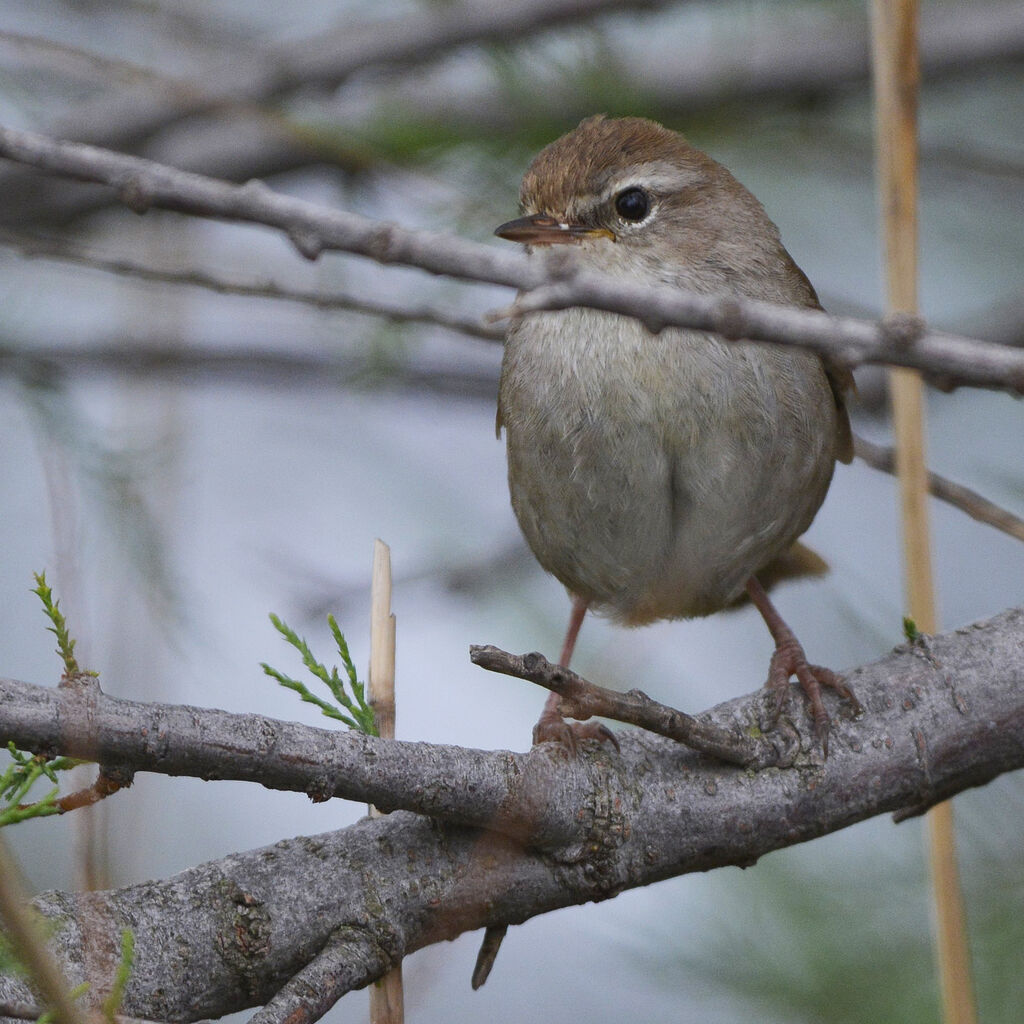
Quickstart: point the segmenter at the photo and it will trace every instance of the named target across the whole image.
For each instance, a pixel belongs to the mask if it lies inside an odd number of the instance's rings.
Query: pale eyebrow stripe
[[[648,188],[655,192],[675,192],[698,183],[702,177],[700,171],[695,168],[682,168],[662,161],[634,165],[610,180],[601,194],[601,198],[609,197],[628,187],[635,186]]]

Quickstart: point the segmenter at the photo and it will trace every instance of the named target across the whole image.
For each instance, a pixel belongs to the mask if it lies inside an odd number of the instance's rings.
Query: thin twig
[[[998,505],[972,489],[957,483],[933,471],[928,471],[928,491],[935,497],[959,509],[975,520],[995,528],[1018,540],[1024,541],[1024,520],[1012,512]],[[857,435],[854,439],[854,450],[857,457],[873,468],[894,475],[895,471],[895,453],[892,447],[877,444]]]
[[[624,693],[601,687],[584,679],[571,670],[551,663],[539,653],[514,655],[490,645],[470,647],[471,661],[485,669],[527,680],[558,694],[562,698],[558,711],[564,716],[584,721],[596,715],[631,724],[678,741],[696,750],[732,764],[748,767],[761,767],[778,761],[777,751],[764,741],[736,732],[730,732],[655,701],[637,688]]]
[[[78,143],[61,142],[33,133],[0,127],[0,156],[72,177],[104,183],[117,189],[121,200],[140,213],[152,207],[276,227],[286,233],[302,256],[313,260],[326,250],[343,250],[384,263],[417,266],[432,273],[529,289],[507,315],[523,315],[532,310],[588,306],[637,317],[655,333],[669,325],[712,331],[726,338],[773,342],[807,348],[851,367],[864,363],[884,363],[920,369],[942,386],[970,385],[1024,393],[1024,350],[931,331],[920,321],[869,322],[730,296],[707,296],[664,286],[652,287],[577,270],[568,252],[551,262],[436,232],[411,231],[273,192],[259,181],[239,186]]]
[[[120,58],[111,58],[87,49],[39,36],[2,29],[0,33],[0,50],[8,50],[25,62],[33,61],[37,70],[59,69],[62,75],[76,75],[93,79],[103,77],[122,86],[144,83],[165,88],[171,83],[162,75],[143,65]]]
[[[98,777],[93,784],[55,800],[55,805],[64,813],[84,807],[91,806],[111,795],[131,785],[132,775],[121,770],[109,771],[101,767]]]
[[[430,324],[489,341],[503,341],[503,329],[484,323],[481,318],[457,315],[428,305],[408,305],[380,300],[343,292],[324,293],[316,290],[287,287],[272,281],[245,281],[227,278],[195,269],[171,270],[155,267],[125,258],[113,258],[79,248],[63,240],[25,235],[0,229],[0,245],[14,249],[27,258],[45,258],[87,267],[122,276],[152,282],[196,287],[222,294],[293,302],[325,310],[346,310],[379,317],[392,322],[417,322]]]
[[[103,375],[167,380],[182,383],[217,381],[275,387],[284,385],[305,388],[343,387],[443,394],[494,402],[496,368],[467,366],[450,368],[398,361],[390,365],[375,365],[362,358],[324,352],[300,352],[272,349],[259,345],[181,349],[173,344],[145,337],[122,339],[120,343],[78,347],[27,345],[9,348],[0,343],[0,375],[10,375],[32,384],[60,381],[66,376]]]

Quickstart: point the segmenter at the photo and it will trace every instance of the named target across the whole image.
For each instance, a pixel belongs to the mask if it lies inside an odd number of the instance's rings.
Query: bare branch
[[[313,1024],[329,1011],[342,996],[352,990],[362,988],[384,975],[393,968],[396,962],[373,933],[368,929],[346,925],[338,928],[315,957],[300,970],[250,1019],[249,1024]]]
[[[529,826],[518,817],[518,807],[506,807],[511,773],[518,772],[515,755],[382,739],[355,732],[341,732],[217,710],[133,702],[103,694],[98,688],[87,691],[44,688],[0,678],[0,745],[12,740],[19,748],[36,751],[75,748],[84,759],[100,762],[109,769],[153,771],[168,775],[258,782],[270,788],[301,792],[318,801],[338,797],[375,805],[386,812],[401,808],[441,819],[522,835],[545,836],[561,843],[579,826],[532,811]],[[558,802],[563,786],[575,784],[563,779],[545,798]],[[544,802],[534,793],[538,807]]]
[[[595,716],[611,718],[669,738],[728,763],[757,768],[779,763],[778,752],[771,745],[734,730],[728,731],[655,701],[640,690],[634,689],[625,694],[593,684],[569,669],[551,663],[539,653],[516,656],[495,647],[473,645],[470,649],[471,660],[480,667],[533,682],[559,695],[562,699],[558,710],[561,715],[585,721]]]
[[[133,336],[110,342],[101,341],[82,345],[0,344],[0,374],[17,377],[28,384],[60,382],[66,377],[95,374],[167,380],[182,383],[211,381],[275,386],[383,389],[459,396],[494,402],[496,367],[426,365],[405,359],[383,367],[347,353],[287,351],[267,344],[195,346],[183,349],[173,341],[158,338]]]
[[[461,315],[427,305],[409,305],[345,293],[286,287],[269,280],[259,281],[234,280],[195,269],[172,270],[155,267],[125,258],[112,258],[79,247],[65,240],[24,235],[0,229],[0,244],[12,248],[28,258],[46,258],[92,268],[116,275],[150,282],[195,287],[221,294],[293,302],[323,310],[347,310],[377,317],[393,322],[416,322],[438,326],[466,335],[490,341],[503,341],[504,331],[477,318]]]
[[[977,521],[992,526],[1018,540],[1024,541],[1024,520],[975,491],[965,486],[958,484],[930,470],[928,476],[929,491],[935,497],[959,509]],[[854,449],[856,456],[873,468],[895,475],[895,452],[893,448],[873,443],[859,436],[854,437]]]
[[[137,966],[124,996],[125,1014],[183,1021],[266,1003],[325,948],[339,927],[357,925],[374,966],[353,966],[351,984],[363,984],[400,956],[471,929],[517,922],[558,907],[609,898],[626,888],[727,864],[751,864],[766,852],[823,835],[873,815],[899,809],[918,811],[1024,763],[1024,609],[1015,609],[968,628],[901,647],[883,660],[847,674],[866,708],[862,719],[835,721],[828,761],[757,773],[729,767],[646,732],[623,733],[621,755],[595,744],[570,759],[558,745],[543,744],[524,755],[460,751],[423,744],[381,743],[340,765],[338,738],[306,746],[299,755],[309,771],[317,758],[327,780],[349,771],[395,780],[403,761],[433,766],[419,780],[435,808],[475,806],[478,785],[499,801],[497,819],[544,820],[554,830],[523,829],[536,843],[400,812],[331,834],[295,839],[191,869],[173,878],[103,893],[45,895],[36,901],[40,912],[63,923],[52,940],[71,982],[85,978],[83,931],[102,921],[133,921]],[[172,717],[110,719],[114,705],[97,702],[92,718],[64,704],[73,694],[6,683],[0,684],[0,738],[27,739],[32,732],[48,744],[132,745],[150,768],[184,767],[175,734],[179,727],[206,727],[219,712],[166,708]],[[279,774],[282,728],[251,716],[230,716],[230,733],[215,732],[196,766],[201,775],[234,763],[241,748],[253,747],[267,759],[271,776]],[[751,726],[758,699],[743,698],[714,709],[710,718],[722,727]],[[20,979],[0,976],[0,1002],[24,1002],[31,998]],[[118,956],[112,946],[90,965],[104,971]],[[808,722],[795,723],[807,750],[814,746]],[[486,773],[487,761],[505,765],[500,784]],[[364,786],[358,799],[388,802]]]
[[[649,109],[682,114],[724,101],[756,101],[761,97],[831,95],[867,78],[867,45],[863,17],[827,8],[785,20],[756,18],[729,31],[727,45],[711,45],[703,36],[684,46],[657,46],[657,31],[643,38],[643,51],[612,38],[602,58],[602,71],[621,94],[646,97]],[[73,111],[50,128],[56,133],[116,148],[133,149],[144,137],[175,123],[174,130],[154,139],[152,155],[198,171],[242,180],[307,165],[323,158],[325,151],[310,134],[253,105],[266,102],[257,68],[276,66],[279,50],[240,56],[197,77],[202,85],[179,81],[148,97],[138,89]],[[413,122],[452,124],[498,139],[522,126],[524,116],[551,110],[551,97],[556,94],[558,115],[566,124],[595,112],[591,76],[550,76],[538,61],[510,104],[507,89],[485,78],[455,93],[445,80],[433,89],[420,72],[394,87],[378,87],[350,102],[344,95],[324,111],[322,120],[354,126],[371,126],[375,120],[401,108]],[[1024,33],[1016,3],[1001,2],[930,6],[922,15],[922,64],[927,77],[957,74],[1018,56],[1024,48]],[[295,68],[291,78],[300,85],[308,50],[338,61],[336,71],[388,62],[390,40],[416,39],[416,18],[405,15],[400,22],[342,28],[319,39],[287,44],[284,63]],[[24,190],[14,176],[0,177],[8,201],[0,216],[5,223],[65,220],[104,203],[95,193]],[[520,38],[548,25],[532,18],[574,7],[577,20],[615,8],[609,5],[524,3],[514,29],[505,29],[506,4],[490,5],[494,35],[473,40]],[[214,102],[208,117],[175,124],[187,95],[194,95],[202,110]],[[333,143],[326,152],[332,162],[349,167],[363,162]],[[464,40],[459,8],[445,9],[442,15],[458,26],[454,45]],[[208,94],[214,85],[219,87],[220,102]],[[365,57],[357,54],[366,39]],[[406,54],[401,64],[415,63]]]
[[[119,58],[110,58],[89,50],[37,36],[3,29],[0,33],[0,52],[6,50],[16,59],[36,66],[58,71],[63,75],[76,75],[85,79],[107,78],[121,85],[137,86],[141,83],[164,84],[161,76],[142,65]]]
[[[730,296],[708,296],[666,287],[650,287],[577,270],[569,252],[552,253],[544,261],[436,232],[411,231],[273,192],[259,181],[239,186],[77,143],[59,142],[34,133],[0,127],[0,156],[73,177],[104,183],[116,189],[121,200],[140,213],[152,207],[268,226],[284,231],[302,255],[313,260],[326,250],[346,251],[384,263],[419,267],[432,273],[528,289],[507,315],[582,305],[638,317],[653,333],[673,325],[715,332],[725,338],[764,341],[807,348],[851,367],[866,363],[883,363],[919,369],[940,386],[970,385],[1024,393],[1024,350],[927,330],[923,322],[903,318],[874,323]]]

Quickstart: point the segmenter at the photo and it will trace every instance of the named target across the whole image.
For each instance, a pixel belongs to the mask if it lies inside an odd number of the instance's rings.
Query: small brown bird
[[[853,382],[847,370],[826,365],[817,355],[791,348],[731,342],[701,331],[670,328],[655,336],[634,319],[588,308],[525,314],[508,331],[501,373],[497,425],[506,430],[510,499],[524,535],[540,563],[568,588],[574,603],[560,663],[567,666],[587,608],[603,611],[626,625],[711,614],[749,595],[776,640],[767,680],[781,706],[794,674],[811,707],[817,736],[826,752],[829,721],[819,691],[824,684],[853,700],[839,676],[809,662],[757,579],[790,554],[825,498],[836,460],[850,462],[853,447],[843,394]],[[545,148],[528,168],[521,185],[522,216],[495,229],[497,236],[531,246],[574,243],[583,268],[650,283],[820,309],[813,287],[780,242],[779,232],[760,204],[725,168],[669,130],[650,120],[596,116]],[[564,723],[552,693],[534,732],[534,742],[554,739],[573,744],[578,736],[608,737],[603,726]]]

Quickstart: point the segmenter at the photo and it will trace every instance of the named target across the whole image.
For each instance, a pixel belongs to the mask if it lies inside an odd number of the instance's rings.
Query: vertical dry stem
[[[873,63],[876,99],[877,156],[886,264],[887,312],[917,313],[917,109],[919,77],[917,42],[918,0],[872,0]],[[924,392],[917,372],[893,369],[890,373],[897,470],[901,499],[907,597],[910,615],[922,631],[933,634],[938,628],[932,572],[930,533],[927,503],[928,483],[924,431]],[[937,954],[945,1024],[972,1024],[976,1021],[964,909],[956,862],[952,807],[948,802],[933,809],[926,818],[937,930]]]
[[[391,611],[392,578],[391,573],[390,548],[378,538],[374,545],[371,591],[370,662],[368,685],[370,702],[374,709],[376,725],[381,738],[395,738],[395,617]],[[404,997],[401,964],[370,986],[370,1024],[401,1024],[404,1020]],[[370,816],[379,816],[380,812],[371,805]]]
[[[47,1008],[52,1011],[58,1024],[85,1024],[85,1014],[71,997],[68,985],[42,937],[44,931],[37,927],[26,901],[15,860],[2,836],[0,836],[0,925],[14,952],[24,967]]]

